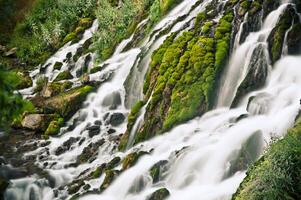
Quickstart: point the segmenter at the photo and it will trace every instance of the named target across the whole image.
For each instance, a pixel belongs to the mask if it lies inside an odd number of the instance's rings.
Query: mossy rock
[[[57,76],[54,81],[58,81],[65,80],[73,79],[74,78],[71,73],[70,71],[66,70],[67,71],[60,72]]]
[[[52,110],[55,112],[59,113],[62,117],[67,118],[73,115],[81,106],[81,104],[89,93],[95,89],[91,86],[80,86],[82,87],[75,88],[67,92],[54,97],[48,98],[50,99],[45,100],[44,104],[44,108],[48,110]]]
[[[70,81],[66,81],[64,82],[52,82],[47,84],[43,89],[41,93],[42,96],[48,98],[48,97],[52,97],[57,95],[61,93],[66,91],[72,87],[73,83]]]
[[[167,198],[170,194],[170,193],[166,188],[162,188],[157,190],[152,194],[151,195],[151,196],[146,199],[148,200],[163,200]]]
[[[60,129],[64,123],[64,119],[62,118],[58,118],[58,119],[51,122],[48,127],[46,131],[45,130],[45,134],[46,136],[50,136],[57,135],[59,133]]]
[[[71,43],[73,43],[79,40],[79,39],[78,35],[74,32],[70,32],[72,33],[67,34],[63,40],[63,44],[65,44],[71,41],[73,42]]]
[[[299,23],[294,25],[288,34],[288,39],[287,43],[288,47],[288,54],[293,55],[298,55],[301,51],[301,24]]]
[[[100,187],[100,191],[104,191],[103,190],[107,189],[114,180],[119,173],[119,171],[115,170],[106,170],[105,174],[105,178],[101,186]]]
[[[61,62],[56,62],[54,65],[53,69],[56,70],[60,70],[63,65],[63,63]]]
[[[42,91],[45,86],[46,86],[48,82],[48,78],[43,76],[41,77],[39,77],[36,82],[36,87],[35,85],[34,91],[35,93],[40,92]]]
[[[104,171],[106,167],[106,164],[103,164],[96,169],[96,170],[91,173],[91,177],[94,178],[99,178]]]
[[[135,165],[135,164],[137,161],[139,157],[139,154],[136,152],[134,152],[129,154],[123,159],[122,164],[122,169],[125,170],[129,168],[134,165]]]
[[[46,131],[46,130],[51,122],[53,120],[57,118],[58,116],[55,114],[29,114],[25,115],[22,121],[22,127],[28,129],[39,132],[40,131]]]
[[[93,67],[90,71],[90,74],[92,74],[100,71],[104,68],[101,66],[97,66]]]
[[[80,19],[80,20],[78,24],[78,27],[82,27],[82,28],[86,29],[92,26],[93,20],[92,18],[84,18]]]

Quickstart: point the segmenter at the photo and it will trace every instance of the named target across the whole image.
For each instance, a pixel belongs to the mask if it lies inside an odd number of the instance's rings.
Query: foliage
[[[248,171],[247,176],[240,186],[238,190],[232,199],[234,200],[257,199],[289,200],[294,199],[301,199],[301,181],[300,177],[301,173],[301,123],[299,119],[294,128],[290,129],[285,137],[273,143],[263,157],[252,166]]]
[[[58,1],[36,0],[31,12],[26,16],[24,20],[17,24],[9,46],[17,46],[18,48],[17,54],[20,59],[29,63],[37,65],[44,60],[56,49],[60,47],[62,40],[67,33],[70,32],[81,17],[85,17],[91,15],[96,4],[96,0],[62,0]]]
[[[14,90],[17,85],[18,85],[19,81],[18,82],[18,77],[15,73],[7,71],[4,67],[5,66],[0,65],[0,108],[1,106],[0,113],[0,128],[8,127],[10,123],[14,120],[20,120],[21,114],[26,111],[31,111],[34,109],[32,105],[28,102],[23,100],[21,96],[22,95],[14,94]]]

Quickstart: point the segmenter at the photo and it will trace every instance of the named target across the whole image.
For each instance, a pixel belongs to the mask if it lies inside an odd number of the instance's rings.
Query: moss
[[[97,66],[93,67],[90,71],[90,74],[92,74],[100,71],[104,68],[101,66]]]
[[[65,80],[73,79],[73,77],[71,73],[69,73],[71,72],[67,70],[67,71],[60,72],[57,76],[54,81],[58,81]]]
[[[161,133],[165,132],[173,127],[207,111],[212,108],[215,98],[215,92],[218,82],[221,73],[228,60],[232,27],[233,15],[233,11],[229,11],[224,14],[217,24],[207,21],[206,14],[202,13],[197,17],[194,31],[184,32],[176,38],[172,37],[168,38],[152,56],[152,60],[150,65],[150,69],[146,77],[144,92],[148,98],[152,94],[150,102],[146,109],[145,123],[135,136],[135,144]],[[197,25],[202,24],[202,27]]]
[[[79,40],[78,35],[74,32],[70,32],[72,33],[67,34],[63,40],[63,44],[65,44],[71,41],[74,42],[78,41]]]
[[[137,161],[139,157],[139,154],[136,152],[134,152],[129,154],[123,159],[122,164],[122,169],[125,170],[129,168],[134,165]]]
[[[102,191],[109,187],[109,186],[113,181],[118,174],[119,172],[115,170],[106,170],[105,173],[105,178],[101,186],[100,187],[100,191]]]
[[[162,188],[157,190],[152,194],[150,195],[151,196],[146,199],[148,200],[163,200],[167,198],[170,194],[170,193],[166,188]]]
[[[92,178],[99,178],[104,171],[106,166],[107,165],[103,164],[96,169],[96,170],[91,173]]]
[[[247,172],[247,176],[241,184],[238,190],[232,199],[234,200],[257,199],[289,200],[294,199],[301,199],[301,180],[300,178],[301,172],[301,123],[299,119],[294,128],[290,129],[284,138],[274,142],[269,148],[262,158],[253,165]]]
[[[268,39],[269,45],[269,51],[272,63],[274,63],[278,60],[280,59],[282,52],[284,40],[286,32],[291,26],[293,22],[294,18],[296,18],[296,14],[294,9],[292,6],[288,6],[281,16],[276,26],[272,31]]]
[[[38,78],[36,82],[36,86],[34,90],[35,92],[39,92],[43,90],[41,89],[45,88],[43,87],[47,85],[48,81],[49,80],[45,77],[43,76],[39,78]]]
[[[45,135],[48,136],[57,135],[59,133],[60,129],[64,123],[64,119],[62,118],[58,118],[58,119],[51,122],[50,123],[46,131],[45,130]]]
[[[53,69],[56,70],[60,70],[63,65],[63,63],[61,62],[56,62],[54,65]]]

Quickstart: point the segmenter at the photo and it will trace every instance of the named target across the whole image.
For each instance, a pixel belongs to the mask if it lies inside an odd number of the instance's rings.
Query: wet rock
[[[160,176],[165,169],[167,164],[168,164],[168,161],[164,160],[163,160],[161,161],[160,161],[153,166],[150,170],[150,174],[153,180],[153,183],[157,183],[160,179]]]
[[[81,47],[79,47],[76,51],[75,55],[73,57],[73,61],[76,62],[82,54],[83,52],[83,48]]]
[[[120,157],[117,157],[113,158],[109,163],[108,161],[107,168],[108,169],[112,169],[116,167],[117,167],[121,160],[121,158]]]
[[[94,143],[90,143],[87,147],[86,146],[80,156],[78,157],[77,162],[80,163],[84,163],[92,160],[95,159],[98,153],[98,151],[99,147],[103,145],[105,142],[105,140],[103,139],[100,140]]]
[[[57,76],[54,81],[58,81],[65,80],[73,79],[73,76],[70,71],[67,70],[67,71],[60,72]]]
[[[85,185],[84,181],[80,181],[80,182],[73,185],[69,187],[68,188],[68,192],[69,194],[73,194],[79,191],[80,188]]]
[[[50,114],[27,114],[22,121],[22,127],[28,129],[36,131],[45,131],[48,127],[51,121],[57,117],[56,115]]]
[[[163,200],[167,198],[170,194],[170,193],[166,188],[162,188],[157,190],[148,198],[146,199],[148,200]]]
[[[139,154],[136,152],[134,152],[129,154],[123,159],[122,164],[122,169],[125,170],[129,168],[134,165],[137,161],[139,157]]]
[[[292,55],[296,55],[300,54],[301,50],[301,24],[299,23],[300,24],[295,24],[292,28],[288,34],[287,44],[288,46],[288,54]]]
[[[115,170],[106,170],[105,175],[106,173],[105,178],[101,186],[100,187],[100,191],[102,191],[109,187],[110,185],[117,176],[119,173],[119,171]]]
[[[71,137],[66,141],[64,142],[62,146],[58,147],[56,151],[55,152],[56,155],[60,155],[71,149],[71,147],[72,145],[80,140],[80,137]]]
[[[97,120],[93,123],[96,125],[101,126],[102,124],[103,123],[99,120]]]
[[[89,137],[92,137],[90,138],[94,137],[94,136],[99,134],[100,130],[100,126],[95,125],[91,126],[85,129],[88,130]]]
[[[60,70],[63,65],[63,63],[61,62],[56,62],[54,65],[53,69],[56,70]]]
[[[109,129],[108,132],[108,134],[112,134],[116,132],[116,130],[114,129]]]
[[[97,168],[96,170],[92,172],[89,176],[92,178],[96,178],[100,177],[102,173],[103,173],[106,168],[106,164],[104,163],[98,167]]]
[[[110,108],[111,109],[116,109],[120,104],[121,106],[121,97],[119,92],[114,92],[110,94],[105,97],[102,103],[102,105]]]
[[[121,113],[114,113],[110,116],[109,123],[113,126],[117,126],[123,123],[125,119],[125,116]]]
[[[268,75],[268,62],[267,57],[265,51],[265,47],[261,44],[260,44],[254,49],[249,65],[249,70],[245,78],[240,85],[238,89],[235,97],[231,106],[234,107],[238,105],[240,99],[248,93],[252,91],[256,90],[264,86],[266,79]]]

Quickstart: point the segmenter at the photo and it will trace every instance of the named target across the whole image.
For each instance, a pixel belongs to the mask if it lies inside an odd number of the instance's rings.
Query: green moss
[[[146,199],[148,200],[163,200],[167,198],[170,194],[170,193],[166,188],[162,188],[157,190],[148,198]]]
[[[64,123],[64,119],[62,118],[58,118],[58,119],[51,122],[48,127],[46,131],[45,130],[45,135],[48,136],[57,135],[59,133],[60,129]]]
[[[74,43],[75,42],[79,40],[79,38],[76,32],[72,32],[65,36],[64,40],[63,38],[63,43],[65,44],[71,41]]]
[[[234,200],[257,199],[286,200],[297,199],[301,199],[301,183],[300,179],[301,173],[301,124],[299,119],[294,128],[290,129],[284,138],[274,142],[269,148],[262,158],[253,165],[248,171],[247,176],[241,184],[238,190],[232,199]]]
[[[56,62],[54,65],[53,69],[56,70],[60,70],[63,65],[63,63],[61,62]]]
[[[54,81],[59,81],[72,79],[73,77],[71,73],[69,73],[71,72],[67,70],[67,71],[60,72],[57,76]]]

